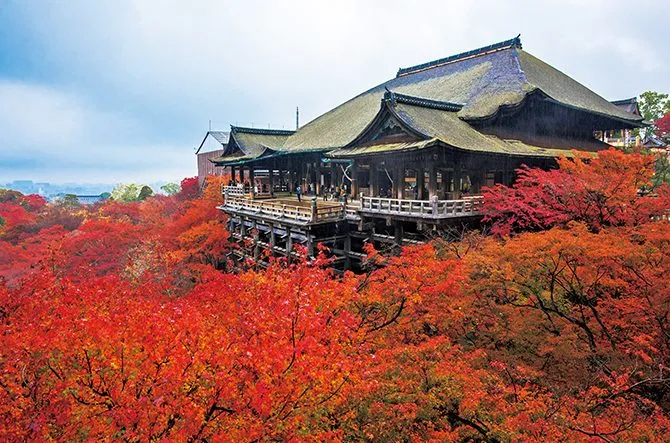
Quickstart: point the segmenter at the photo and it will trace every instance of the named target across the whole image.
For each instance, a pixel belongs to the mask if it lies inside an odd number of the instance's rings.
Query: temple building
[[[225,169],[209,160],[222,156],[227,145],[229,137],[229,133],[224,131],[215,131],[209,130],[196,150],[199,184],[202,186],[206,177],[213,175],[223,175]]]
[[[251,231],[254,244],[291,256],[295,242],[303,243],[312,255],[315,243],[322,241],[341,253],[345,261],[355,256],[356,239],[399,243],[420,240],[422,233],[477,218],[481,187],[512,183],[519,165],[553,168],[559,155],[571,156],[573,151],[596,152],[611,146],[593,135],[600,131],[624,131],[644,126],[641,115],[616,103],[612,103],[522,49],[520,37],[412,67],[399,69],[395,77],[359,95],[294,131],[231,127],[230,138],[221,155],[210,160],[231,172],[236,182],[224,191],[227,197],[221,209],[230,215],[232,233],[245,240]]]

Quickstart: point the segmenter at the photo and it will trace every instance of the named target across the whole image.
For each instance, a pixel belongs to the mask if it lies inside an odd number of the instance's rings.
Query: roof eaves
[[[521,49],[522,47],[519,33],[518,37],[490,45],[440,59],[406,68],[400,68],[397,73],[396,78],[413,73],[455,62],[467,59],[492,52],[513,47]]]
[[[547,95],[547,100],[558,105],[577,110],[587,112],[607,118],[616,121],[623,123],[630,124],[635,127],[642,128],[646,126],[651,126],[652,122],[644,121],[642,117],[627,119],[602,112],[591,110],[576,106],[565,103],[557,100]],[[630,115],[635,117],[634,113]]]

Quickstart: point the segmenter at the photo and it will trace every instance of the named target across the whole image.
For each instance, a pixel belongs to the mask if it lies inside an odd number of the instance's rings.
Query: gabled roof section
[[[231,138],[240,150],[246,154],[253,157],[257,157],[261,155],[267,150],[277,151],[281,150],[287,138],[295,132],[286,130],[249,128],[235,126],[231,126]]]
[[[209,139],[221,145],[211,150],[216,150],[225,149],[228,142],[230,133],[226,131],[208,131],[196,151],[196,154],[199,154],[208,140]]]
[[[621,100],[611,101],[612,104],[627,112],[631,113],[638,116],[641,116],[636,96],[632,98],[626,99]]]
[[[563,105],[590,112],[614,119],[634,123],[641,123],[642,117],[630,113],[616,106],[565,74],[524,51],[518,51],[517,55],[520,66],[528,84],[534,89],[539,89],[556,102]]]
[[[281,150],[283,145],[287,138],[296,131],[272,129],[249,128],[236,126],[231,125],[230,138],[229,142],[222,156],[211,160],[214,163],[221,165],[227,165],[233,162],[248,161],[272,155]]]
[[[395,153],[429,148],[438,145],[450,147],[466,151],[506,155],[542,157],[571,156],[573,150],[586,150],[595,151],[606,148],[606,144],[595,141],[587,147],[583,141],[571,140],[562,140],[558,143],[549,147],[536,145],[517,140],[509,140],[482,133],[458,116],[458,112],[448,109],[438,103],[427,102],[425,106],[417,103],[423,103],[420,97],[404,97],[399,100],[392,100],[393,93],[389,92],[382,100],[378,113],[371,122],[350,144],[328,153],[327,157],[342,158]],[[383,121],[390,119],[396,120],[413,139],[394,140],[391,136],[375,140],[370,138]]]
[[[561,72],[522,50],[520,36],[496,44],[408,68],[401,69],[396,77],[357,96],[315,119],[302,127],[285,142],[283,150],[289,152],[300,152],[310,150],[326,151],[346,146],[364,130],[378,112],[380,101],[388,89],[398,97],[409,96],[422,99],[424,104],[434,101],[463,105],[458,112],[458,118],[468,121],[476,121],[486,119],[496,114],[501,106],[519,105],[529,93],[538,92],[548,100],[560,105],[596,114],[620,122],[629,127],[642,126],[642,118],[621,109]]]

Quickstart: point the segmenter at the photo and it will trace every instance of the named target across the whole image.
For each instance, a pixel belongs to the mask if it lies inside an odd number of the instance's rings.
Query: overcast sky
[[[197,174],[194,147],[199,144],[211,120],[213,129],[227,129],[230,124],[294,129],[295,107],[299,105],[302,124],[361,92],[394,76],[399,67],[409,66],[515,37],[520,32],[524,49],[576,79],[610,100],[628,98],[647,90],[670,92],[670,1],[661,0],[462,1],[297,1],[115,0],[101,1],[0,0],[0,183],[13,180],[114,182],[172,180]]]

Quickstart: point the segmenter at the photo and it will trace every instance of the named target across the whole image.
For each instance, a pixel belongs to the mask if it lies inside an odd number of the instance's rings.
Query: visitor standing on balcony
[[[301,199],[302,189],[300,185],[301,184],[297,184],[295,190],[298,201],[301,202]]]

